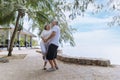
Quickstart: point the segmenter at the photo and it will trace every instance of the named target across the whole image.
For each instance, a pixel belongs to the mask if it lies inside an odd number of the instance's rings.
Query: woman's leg
[[[41,42],[40,46],[41,44],[41,48],[43,56],[44,64],[43,65],[43,69],[46,70],[47,61],[46,56],[47,51],[46,46],[47,45],[43,42]]]
[[[46,54],[44,57],[44,69],[46,69],[47,62],[48,60],[46,58]]]
[[[46,68],[47,62],[45,60],[44,64],[44,68],[42,69],[46,70]]]

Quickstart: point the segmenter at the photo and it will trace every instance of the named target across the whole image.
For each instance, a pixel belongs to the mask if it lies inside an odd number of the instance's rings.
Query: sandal
[[[58,67],[58,66],[55,66],[56,70],[60,69]]]

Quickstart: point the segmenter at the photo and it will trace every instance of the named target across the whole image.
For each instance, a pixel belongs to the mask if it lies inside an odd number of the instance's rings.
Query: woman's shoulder
[[[47,34],[49,34],[53,31],[51,30],[44,30],[42,33]]]
[[[42,31],[43,33],[47,31],[48,30],[44,30]]]

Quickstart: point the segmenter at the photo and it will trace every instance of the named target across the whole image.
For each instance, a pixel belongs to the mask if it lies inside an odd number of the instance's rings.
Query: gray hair
[[[53,23],[53,21],[57,23],[55,24],[58,25],[58,21],[56,20],[52,20]]]

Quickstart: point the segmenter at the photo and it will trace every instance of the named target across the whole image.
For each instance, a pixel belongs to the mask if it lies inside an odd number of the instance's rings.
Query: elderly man
[[[44,41],[48,41],[49,39],[49,45],[47,54],[47,58],[51,66],[52,67],[47,70],[49,71],[56,71],[54,70],[58,69],[58,67],[56,61],[57,53],[57,49],[59,45],[60,33],[60,27],[58,25],[58,21],[52,21],[52,30],[51,28],[52,32],[51,35]]]

